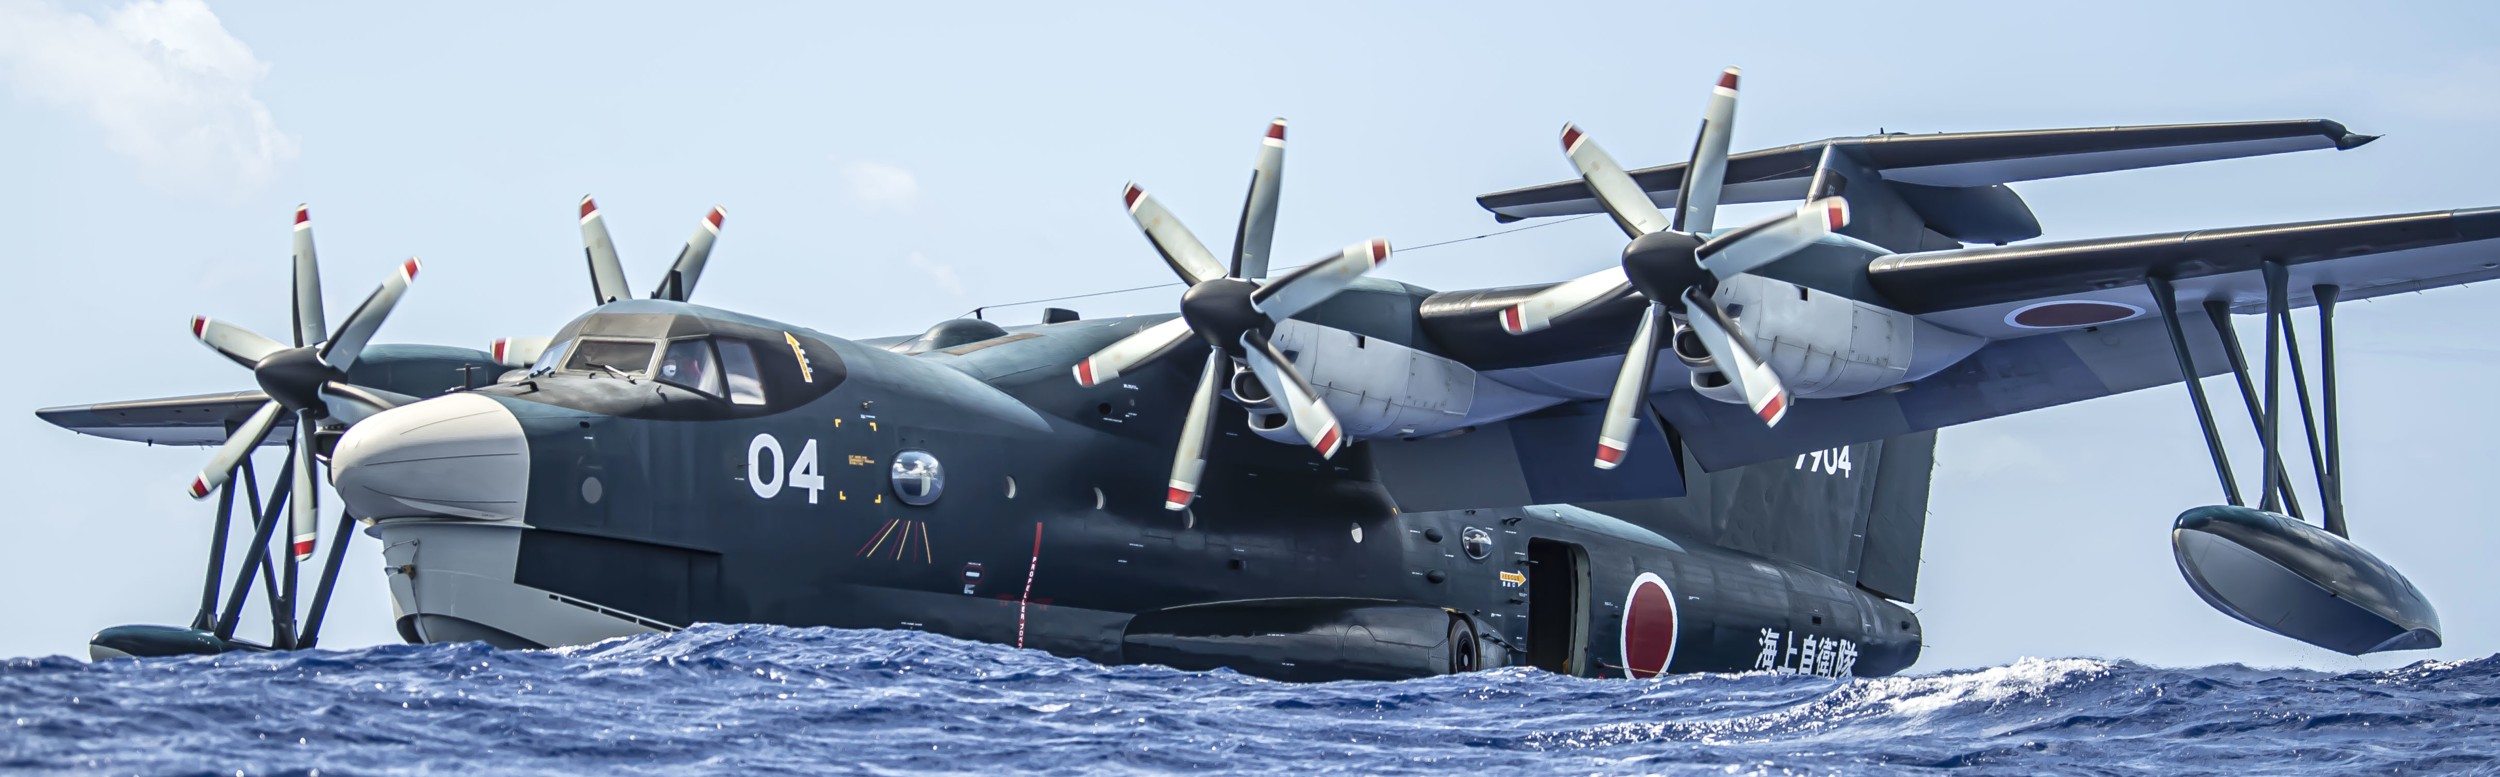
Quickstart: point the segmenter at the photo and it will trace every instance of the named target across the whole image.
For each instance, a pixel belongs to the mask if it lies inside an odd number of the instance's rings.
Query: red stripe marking
[[[719,229],[725,219],[725,212],[721,207],[716,207],[707,214],[706,220],[715,230]]]
[[[1614,448],[1601,442],[1597,449],[1596,458],[1601,461],[1611,464],[1619,463],[1626,452],[1622,449]]]
[[[405,261],[401,267],[404,276],[409,280],[414,280],[420,269],[420,265],[419,260],[413,257]]]
[[[1031,598],[1033,581],[1037,571],[1043,524],[1037,521],[1031,560],[1028,567],[1028,575],[1019,601],[1017,646],[1020,650],[1025,644],[1027,612]]]
[[[1370,251],[1372,264],[1376,265],[1384,261],[1390,254],[1389,244],[1384,239],[1375,239],[1370,242]]]
[[[192,324],[191,328],[196,338],[204,339],[204,331],[208,319],[203,316],[194,316],[192,320]]]
[[[1187,506],[1192,500],[1194,495],[1191,491],[1171,486],[1167,491],[1167,502]]]
[[[1076,365],[1078,379],[1081,386],[1090,387],[1095,386],[1095,379],[1089,358]]]
[[[1142,189],[1132,183],[1126,186],[1123,196],[1125,205],[1133,210],[1143,195]]]
[[[1516,305],[1505,309],[1502,314],[1503,325],[1508,332],[1515,335],[1524,333],[1524,326],[1523,315],[1520,307]]]
[[[294,542],[292,547],[294,553],[299,559],[310,555],[315,545],[315,540],[311,539],[299,539]]]
[[[1723,72],[1717,83],[1718,87],[1733,90],[1737,88],[1739,80],[1739,74],[1732,68]]]
[[[598,210],[594,200],[586,196],[581,202],[579,211],[580,217],[585,219],[590,217]]]
[[[1283,119],[1279,119],[1272,122],[1266,133],[1267,138],[1275,139],[1280,141],[1284,139],[1286,123]]]
[[[1562,138],[1563,146],[1567,154],[1576,146],[1583,135],[1576,125],[1567,124],[1564,130]]]
[[[1332,452],[1335,447],[1339,437],[1338,428],[1333,425],[1324,431],[1321,437],[1315,444],[1315,448],[1325,456]]]
[[[295,213],[294,223],[301,225],[308,222],[309,218],[307,206],[299,205]]]
[[[1780,415],[1784,408],[1786,400],[1785,395],[1775,394],[1758,413],[1759,417],[1767,423]]]
[[[196,478],[187,491],[194,499],[204,498],[210,490],[204,479],[205,478]]]
[[[1846,206],[1842,201],[1834,200],[1826,205],[1829,229],[1836,231],[1847,225],[1848,215]]]

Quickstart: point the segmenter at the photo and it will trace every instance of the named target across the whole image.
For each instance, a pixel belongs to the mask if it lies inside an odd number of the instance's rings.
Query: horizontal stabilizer
[[[1749,203],[1804,199],[1826,147],[1837,147],[1896,184],[1957,189],[1984,187],[2014,182],[2299,151],[2355,148],[2377,137],[2352,133],[2337,121],[2301,120],[1926,134],[1890,134],[1836,138],[1737,154],[1728,158],[1723,203]],[[1584,182],[1574,179],[1479,196],[1478,203],[1503,221],[1602,212]],[[1655,203],[1671,207],[1677,200],[1686,165],[1679,163],[1631,171],[1632,178]]]

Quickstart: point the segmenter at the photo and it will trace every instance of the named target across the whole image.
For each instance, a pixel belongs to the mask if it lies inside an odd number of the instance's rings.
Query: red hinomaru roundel
[[[1644,572],[1635,579],[1626,595],[1621,633],[1621,655],[1627,677],[1634,679],[1648,678],[1663,673],[1674,655],[1678,620],[1677,605],[1668,587],[1657,574]]]

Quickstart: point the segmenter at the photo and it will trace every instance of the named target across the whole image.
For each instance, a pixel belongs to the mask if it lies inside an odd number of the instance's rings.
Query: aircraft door
[[[1586,675],[1590,596],[1588,553],[1577,544],[1539,538],[1530,540],[1528,547],[1528,663],[1543,670],[1570,675]]]

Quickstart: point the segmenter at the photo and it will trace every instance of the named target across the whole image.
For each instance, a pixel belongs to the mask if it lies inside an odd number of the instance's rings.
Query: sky
[[[82,654],[88,634],[115,623],[185,623],[195,605],[211,509],[178,494],[208,453],[79,437],[37,421],[36,407],[251,388],[250,375],[191,341],[186,318],[205,313],[276,336],[287,328],[289,215],[311,203],[334,322],[411,254],[427,266],[379,341],[463,344],[551,332],[589,302],[573,211],[584,192],[598,195],[637,289],[650,286],[710,204],[730,213],[697,301],[855,337],[910,333],[982,305],[1170,281],[1114,195],[1135,179],[1211,240],[1229,231],[1260,131],[1278,115],[1293,122],[1276,247],[1282,265],[1376,235],[1410,247],[1498,230],[1473,195],[1572,176],[1552,137],[1573,120],[1633,167],[1680,161],[1718,69],[1746,68],[1737,150],[1844,135],[2328,117],[2386,138],[2368,147],[2017,184],[2053,240],[2496,205],[2488,144],[2500,125],[2500,5],[2272,3],[2261,13],[2172,2],[1839,4],[1621,3],[1552,10],[1532,4],[879,4],[437,3],[384,5],[0,0],[0,220],[18,293],[0,318],[27,339],[0,394],[0,486],[17,498],[0,554],[0,656]],[[1929,644],[1916,672],[1998,664],[2026,656],[2090,656],[2165,665],[2241,664],[2348,670],[2500,653],[2490,467],[2500,408],[2476,389],[2500,383],[2500,348],[2489,339],[2500,289],[2470,286],[2354,304],[2340,311],[2347,493],[2353,538],[2409,574],[2443,614],[2446,648],[2353,659],[2254,630],[2205,607],[2178,576],[2167,531],[2178,512],[2220,497],[2179,385],[1948,429],[1941,437],[1918,605]],[[1380,274],[1438,290],[1558,281],[1615,263],[1623,238],[1601,218],[1396,255]],[[351,547],[324,647],[395,642],[376,542]],[[1089,317],[1171,311],[1177,288],[1069,302]],[[2256,458],[2247,426],[2226,424],[2242,462]],[[991,313],[1009,324],[1039,317],[1025,306]]]

